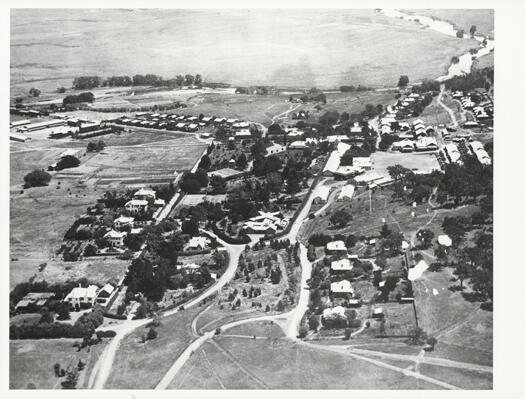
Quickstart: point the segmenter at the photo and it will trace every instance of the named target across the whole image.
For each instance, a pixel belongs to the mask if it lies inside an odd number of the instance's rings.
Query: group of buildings
[[[243,224],[243,231],[249,234],[268,234],[272,235],[276,233],[285,229],[289,221],[279,212],[267,212],[259,211],[259,215],[251,218]]]
[[[235,129],[247,129],[250,123],[234,118],[228,118],[208,116],[202,116],[181,115],[164,113],[164,114],[140,112],[136,114],[134,118],[124,117],[118,118],[113,122],[123,125],[147,128],[173,130],[189,132],[196,132],[201,128],[207,126],[213,126],[217,127],[222,126]]]

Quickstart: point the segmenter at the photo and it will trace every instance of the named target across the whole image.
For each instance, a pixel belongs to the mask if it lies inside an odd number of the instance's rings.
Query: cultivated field
[[[74,76],[93,74],[106,75],[118,74],[155,73],[168,78],[180,73],[201,73],[208,81],[226,81],[235,84],[267,84],[285,86],[330,88],[344,84],[395,85],[400,74],[409,74],[411,81],[443,75],[452,56],[461,54],[475,45],[474,41],[457,39],[423,29],[415,23],[375,14],[373,10],[302,10],[282,10],[277,13],[267,10],[241,10],[216,12],[183,10],[78,10],[73,14],[66,10],[14,10],[11,15],[11,97],[26,94],[31,86],[46,91],[54,91],[61,86],[70,87]],[[179,46],[180,37],[185,37],[185,46]],[[271,25],[265,23],[269,17],[276,21]],[[149,23],[155,19],[155,28]],[[130,32],[129,26],[137,27]]]

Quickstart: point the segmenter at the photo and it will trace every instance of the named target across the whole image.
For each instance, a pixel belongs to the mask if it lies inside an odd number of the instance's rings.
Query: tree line
[[[73,80],[73,89],[81,90],[92,89],[98,87],[117,87],[140,86],[150,86],[157,87],[161,86],[176,87],[182,87],[183,85],[192,86],[192,85],[201,86],[203,82],[201,74],[191,75],[193,74],[179,75],[171,79],[163,79],[163,77],[155,74],[148,74],[144,75],[138,74],[131,77],[126,75],[122,76],[112,76],[105,79],[98,76],[84,76],[78,77]]]

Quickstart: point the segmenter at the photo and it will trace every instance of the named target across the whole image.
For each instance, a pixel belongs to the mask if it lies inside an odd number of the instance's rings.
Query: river
[[[428,29],[432,30],[451,36],[456,37],[457,29],[450,23],[442,20],[436,19],[426,16],[412,15],[401,12],[397,10],[388,9],[384,9],[380,12],[386,16],[394,18],[403,18],[403,19],[417,22]],[[470,73],[473,61],[473,56],[468,52],[458,57],[459,62],[454,64],[452,62],[446,75],[435,78],[439,81],[444,81],[456,76]],[[480,44],[478,51],[474,56],[474,58],[478,58],[488,54],[495,48],[495,40],[483,37],[485,36],[473,36]],[[463,38],[467,40],[471,38],[469,33],[465,32]],[[482,44],[486,39],[486,45]]]

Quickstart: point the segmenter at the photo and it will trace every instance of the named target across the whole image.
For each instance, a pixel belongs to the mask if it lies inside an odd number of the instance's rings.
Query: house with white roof
[[[88,308],[93,306],[95,302],[99,288],[95,285],[91,285],[87,287],[82,287],[80,286],[73,288],[71,292],[67,294],[63,301],[68,304],[73,308]]]
[[[349,297],[347,296],[353,297],[354,295],[354,290],[351,284],[348,280],[342,280],[340,281],[331,283],[330,286],[330,291],[333,295],[335,297]]]
[[[286,151],[286,147],[280,144],[276,143],[272,143],[272,145],[266,148],[266,152],[265,157],[267,157],[271,155],[275,155],[280,154]]]
[[[133,227],[134,217],[120,216],[118,218],[114,220],[113,225],[114,229],[120,230],[126,227]]]
[[[354,157],[353,160],[353,166],[356,167],[361,168],[365,170],[369,170],[372,168],[372,164],[371,157]]]
[[[446,144],[444,147],[445,152],[448,158],[451,163],[457,163],[461,164],[461,155],[456,144],[450,143],[451,144]]]
[[[355,186],[351,184],[347,184],[341,188],[341,190],[337,199],[338,201],[347,200],[351,199],[353,197],[355,189]]]
[[[392,150],[397,150],[401,152],[411,152],[415,150],[415,145],[413,141],[409,140],[400,140],[402,141],[394,142],[392,146]]]
[[[104,236],[108,241],[110,246],[113,247],[122,247],[124,244],[124,239],[127,235],[127,233],[113,230],[108,231]]]
[[[416,152],[417,151],[433,151],[438,149],[438,145],[436,139],[433,137],[420,137],[415,143]]]
[[[325,252],[328,254],[345,254],[347,253],[347,249],[344,242],[340,240],[336,240],[338,241],[332,241],[327,243],[325,248]]]
[[[450,247],[452,245],[452,241],[450,237],[447,235],[439,235],[438,238],[438,244],[446,247]]]
[[[424,260],[421,260],[416,266],[410,269],[409,268],[408,277],[409,281],[413,281],[421,277],[422,273],[427,270],[429,266],[428,265]]]
[[[242,129],[240,130],[235,132],[235,138],[246,138],[251,137],[251,132],[248,130],[250,129]]]
[[[353,270],[353,264],[350,260],[349,258],[342,258],[344,259],[336,260],[331,262],[331,272],[335,274],[343,273],[349,271]]]
[[[313,199],[313,203],[326,203],[328,199],[330,191],[330,187],[328,186],[323,185],[319,187],[314,191]]]
[[[361,134],[362,132],[362,128],[359,124],[358,122],[354,122],[353,126],[350,129],[350,133],[353,134]]]
[[[332,308],[327,308],[323,310],[322,318],[328,318],[337,317],[346,318],[346,314],[345,313],[346,309],[344,307],[340,306],[336,306]]]
[[[134,199],[132,199],[125,204],[125,209],[130,212],[133,213],[138,213],[144,211],[146,211],[148,207],[148,201],[144,200]]]
[[[200,250],[204,249],[208,246],[209,246],[210,242],[209,238],[200,236],[196,236],[198,237],[191,237],[185,247],[185,250]]]

